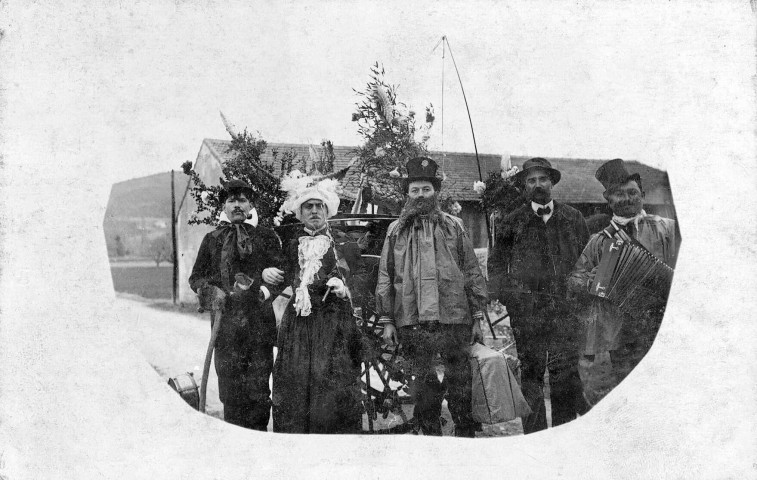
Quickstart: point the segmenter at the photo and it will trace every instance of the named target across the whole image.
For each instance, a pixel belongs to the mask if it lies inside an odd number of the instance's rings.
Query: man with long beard
[[[675,265],[677,250],[677,236],[676,221],[649,214],[643,209],[644,192],[640,175],[628,172],[622,159],[614,159],[602,165],[595,175],[605,188],[603,195],[614,215],[608,227],[592,236],[579,258],[569,279],[569,289],[587,296],[601,259],[604,245],[616,237],[632,239],[661,261],[671,267]],[[616,380],[621,381],[642,357],[655,335],[661,319],[660,311],[650,317],[642,319],[644,312],[635,312],[636,319],[623,313],[608,300],[594,296],[589,300],[591,305],[581,313],[586,327],[582,352],[589,361],[593,361],[595,354],[609,351]],[[636,336],[640,334],[650,337],[644,342]]]
[[[551,196],[552,187],[559,182],[561,175],[545,158],[534,158],[525,162],[515,179],[523,188],[528,203],[514,210],[495,224],[495,242],[488,258],[489,286],[490,298],[500,300],[508,309],[522,366],[522,390],[533,413],[523,419],[524,434],[547,429],[546,410],[543,391],[545,367],[549,372],[553,426],[564,424],[585,411],[581,384],[577,369],[578,359],[578,323],[575,319],[575,308],[570,305],[566,287],[567,278],[589,237],[588,229],[581,213],[569,206],[553,200]]]
[[[441,435],[441,406],[446,391],[456,436],[474,437],[476,426],[471,413],[471,381],[468,348],[472,341],[482,341],[481,322],[487,300],[486,285],[471,243],[459,219],[441,211],[438,198],[441,181],[436,175],[437,165],[431,158],[419,157],[409,160],[406,166],[408,174],[404,184],[407,202],[399,218],[389,226],[381,257],[376,294],[380,323],[384,325],[383,338],[388,345],[396,345],[401,342],[410,373],[415,377],[415,402],[414,417],[424,435]],[[443,380],[439,379],[436,369],[438,356],[444,366]]]

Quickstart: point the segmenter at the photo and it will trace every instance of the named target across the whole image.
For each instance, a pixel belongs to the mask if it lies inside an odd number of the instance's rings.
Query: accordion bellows
[[[669,266],[657,258],[642,246],[627,240],[613,237],[608,241],[604,242],[601,259],[595,276],[590,288],[590,293],[599,297],[608,299],[622,311],[628,313],[638,312],[665,305],[670,291],[674,270]]]

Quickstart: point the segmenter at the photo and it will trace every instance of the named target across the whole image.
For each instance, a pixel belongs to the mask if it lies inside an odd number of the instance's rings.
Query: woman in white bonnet
[[[347,262],[337,251],[326,220],[336,214],[340,202],[336,190],[339,182],[329,179],[315,183],[307,177],[299,177],[294,172],[282,181],[282,188],[290,193],[283,209],[294,212],[302,224],[292,240],[283,247],[283,285],[292,285],[293,296],[283,316],[277,341],[278,353],[273,373],[273,398],[274,431],[288,433],[360,433],[362,418],[361,396],[358,380],[360,373],[360,334],[354,319],[346,282],[350,272]]]

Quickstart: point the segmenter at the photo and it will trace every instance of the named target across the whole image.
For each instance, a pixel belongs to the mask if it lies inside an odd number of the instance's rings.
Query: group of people
[[[545,369],[549,371],[553,426],[564,424],[589,410],[578,371],[579,359],[610,351],[613,362],[622,362],[633,353],[636,340],[627,327],[635,321],[606,299],[588,295],[610,228],[591,235],[580,211],[552,199],[552,187],[559,182],[562,174],[543,158],[529,159],[514,179],[522,186],[527,202],[494,223],[495,239],[487,261],[488,281],[484,276],[461,219],[441,210],[439,199],[442,182],[433,158],[419,157],[408,160],[402,183],[407,199],[398,219],[389,226],[383,245],[375,294],[377,315],[386,345],[401,345],[405,371],[413,380],[414,420],[425,435],[441,435],[441,403],[446,397],[457,436],[473,437],[478,427],[472,416],[469,345],[483,341],[481,326],[489,302],[497,300],[508,307],[522,369],[522,391],[532,411],[523,421],[524,434],[547,428],[543,383]],[[305,178],[290,190],[284,206],[302,222],[293,238],[283,246],[273,231],[256,225],[250,218],[252,187],[234,179],[223,186],[223,211],[218,227],[204,237],[189,283],[204,307],[222,310],[215,362],[225,421],[245,427],[265,431],[273,411],[273,431],[291,433],[360,433],[362,424],[361,364],[364,349],[351,302],[350,277],[355,271],[355,255],[347,255],[337,246],[327,220],[336,213],[340,202],[331,181]],[[596,173],[613,216],[606,226],[621,230],[664,263],[673,267],[676,255],[675,221],[646,213],[643,208],[644,192],[639,174],[629,174],[622,159],[606,162]],[[286,286],[293,292],[278,330],[271,303]],[[267,380],[273,374],[273,392]],[[279,348],[274,364],[273,347]]]

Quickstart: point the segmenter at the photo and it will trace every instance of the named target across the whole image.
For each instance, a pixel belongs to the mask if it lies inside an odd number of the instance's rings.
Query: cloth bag
[[[482,344],[476,343],[469,348],[472,379],[472,413],[475,421],[486,424],[492,424],[510,421],[518,417],[524,417],[532,413],[522,393],[515,375],[510,368],[504,355]]]

